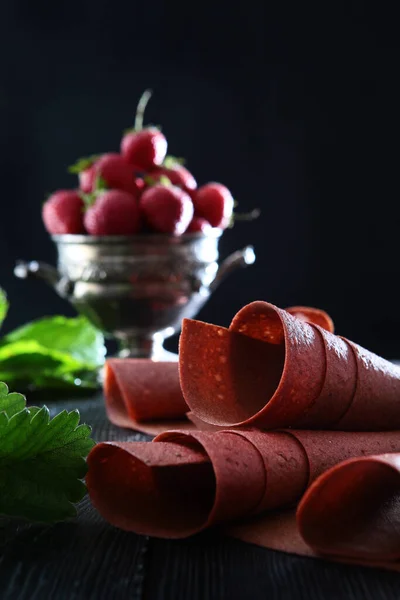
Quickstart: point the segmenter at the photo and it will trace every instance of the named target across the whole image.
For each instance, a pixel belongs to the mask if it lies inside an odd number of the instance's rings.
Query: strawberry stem
[[[233,227],[236,221],[252,221],[256,219],[260,216],[261,212],[260,209],[256,208],[251,211],[247,213],[239,213],[233,212],[228,227],[231,228]],[[234,204],[237,205],[237,203]]]
[[[134,128],[137,132],[143,129],[144,114],[148,103],[152,95],[152,90],[149,89],[144,91],[139,101],[137,106],[136,113]]]
[[[241,221],[251,221],[256,219],[260,216],[261,212],[260,209],[256,208],[251,211],[247,213],[234,213],[233,216],[234,220]]]

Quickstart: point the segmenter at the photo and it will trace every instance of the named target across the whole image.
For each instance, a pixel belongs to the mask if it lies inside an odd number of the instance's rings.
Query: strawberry
[[[232,219],[234,204],[234,200],[230,192],[226,187],[219,183],[211,182],[197,189],[193,196],[193,202],[196,216],[204,218],[214,227],[224,229],[230,225]]]
[[[102,236],[109,235],[131,235],[137,233],[140,228],[140,213],[138,203],[134,196],[124,191],[113,189],[99,192],[95,201],[87,210],[84,216],[84,224],[89,234]]]
[[[137,188],[133,169],[120,154],[114,153],[107,153],[96,157],[90,157],[87,159],[80,159],[76,164],[69,168],[70,172],[79,173],[80,189],[85,193],[89,193],[93,192],[96,186],[96,178],[100,178],[109,189],[117,189],[128,192],[137,196]]]
[[[146,128],[141,131],[127,132],[122,139],[121,144],[121,153],[127,162],[140,171],[150,171],[163,162],[167,151],[167,141],[164,135],[156,128]]]
[[[173,185],[180,187],[191,195],[191,192],[197,188],[197,182],[191,173],[181,164],[175,163],[173,165],[166,160],[162,166],[150,172],[148,178],[154,182],[158,182],[163,177],[167,177]],[[164,166],[170,164],[172,166]]]
[[[185,233],[200,233],[207,234],[211,231],[212,227],[208,221],[201,217],[194,216],[189,224],[189,225]]]
[[[42,216],[45,227],[50,234],[79,234],[84,233],[83,215],[84,205],[83,201],[77,192],[73,190],[59,190],[52,194],[43,205],[42,212]]]
[[[82,192],[86,193],[90,193],[93,191],[96,174],[95,169],[93,165],[83,170],[78,174],[79,180],[79,186]]]
[[[157,184],[144,191],[139,202],[140,208],[148,225],[154,230],[158,232],[172,234],[178,236],[185,232],[193,216],[193,204],[189,195],[177,186]]]
[[[165,137],[157,127],[151,127],[143,128],[144,113],[148,102],[152,94],[151,90],[146,90],[140,99],[137,108],[134,128],[126,132],[121,141],[121,153],[128,163],[132,165],[137,171],[150,171],[163,162],[167,151],[167,141]]]

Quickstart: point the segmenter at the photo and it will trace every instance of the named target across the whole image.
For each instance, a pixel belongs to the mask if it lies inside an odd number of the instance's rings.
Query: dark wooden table
[[[306,600],[354,599],[365,600],[400,600],[400,574],[381,570],[334,564],[320,560],[299,557],[261,548],[224,537],[216,531],[210,531],[187,540],[175,541],[153,539],[123,532],[108,525],[95,511],[86,497],[80,504],[78,518],[55,526],[30,525],[5,519],[0,519],[0,600],[104,600],[108,599],[223,600],[247,599]],[[82,420],[92,425],[95,440],[142,440],[146,437],[127,430],[119,430],[106,421],[101,395],[96,397],[45,402],[53,413],[64,408],[80,408]]]

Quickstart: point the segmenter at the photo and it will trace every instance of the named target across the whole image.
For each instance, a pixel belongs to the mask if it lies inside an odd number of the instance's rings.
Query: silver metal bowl
[[[82,235],[59,235],[51,236],[58,249],[58,268],[37,261],[17,263],[14,272],[17,277],[26,278],[30,275],[40,277],[52,286],[60,296],[70,301],[80,314],[84,315],[108,336],[116,338],[120,343],[120,356],[151,358],[155,360],[176,360],[178,356],[163,349],[163,340],[179,331],[183,317],[194,317],[223,278],[238,267],[254,264],[255,256],[252,245],[233,253],[219,265],[218,244],[223,231],[217,229],[208,234],[193,234],[176,237],[165,235],[139,235],[134,237],[114,236],[101,237]]]

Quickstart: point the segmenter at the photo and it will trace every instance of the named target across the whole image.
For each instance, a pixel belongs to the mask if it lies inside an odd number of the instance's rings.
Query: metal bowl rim
[[[221,237],[223,230],[218,228],[213,228],[209,233],[205,234],[200,232],[198,233],[184,234],[180,236],[174,236],[166,234],[143,234],[132,236],[94,236],[83,234],[66,234],[50,235],[51,239],[57,244],[108,245],[120,244],[124,245],[147,244],[156,245],[160,244],[177,245],[186,243],[197,240],[217,239]]]

